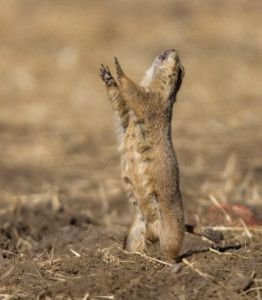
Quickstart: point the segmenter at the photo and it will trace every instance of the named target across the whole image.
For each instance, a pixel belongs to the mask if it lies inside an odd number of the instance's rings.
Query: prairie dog
[[[112,75],[108,67],[102,66],[100,75],[106,86],[108,95],[117,119],[118,127],[119,148],[121,155],[122,176],[125,189],[133,210],[134,219],[127,236],[126,250],[143,252],[146,247],[146,242],[159,240],[164,256],[168,259],[175,259],[182,245],[185,231],[184,216],[179,181],[179,169],[172,141],[171,127],[173,106],[176,100],[176,96],[181,86],[184,74],[184,70],[177,51],[173,50],[167,50],[157,56],[151,66],[146,72],[142,81],[139,85],[133,82],[124,72],[117,58],[115,60],[117,81]],[[194,228],[190,226],[190,232],[194,233]]]

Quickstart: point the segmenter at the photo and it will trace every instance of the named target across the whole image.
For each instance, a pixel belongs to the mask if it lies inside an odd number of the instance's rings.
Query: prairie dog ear
[[[124,75],[124,73],[118,59],[116,58],[118,57],[114,57],[115,65],[116,69],[117,77],[118,80],[122,80],[121,79]]]

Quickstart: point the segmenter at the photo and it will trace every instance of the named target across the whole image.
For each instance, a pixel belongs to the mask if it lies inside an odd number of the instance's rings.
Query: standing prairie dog
[[[146,72],[140,85],[133,82],[123,71],[116,57],[115,61],[117,81],[112,75],[108,67],[102,65],[101,76],[106,85],[109,98],[117,118],[119,133],[119,140],[121,156],[122,175],[125,189],[134,212],[134,218],[127,237],[126,250],[143,252],[146,247],[146,242],[159,240],[163,253],[167,259],[176,259],[182,244],[185,230],[184,219],[181,194],[179,184],[179,174],[178,165],[172,141],[171,127],[172,115],[172,109],[184,75],[184,69],[176,50],[167,50],[156,57],[152,65]],[[194,227],[189,227],[192,234]]]

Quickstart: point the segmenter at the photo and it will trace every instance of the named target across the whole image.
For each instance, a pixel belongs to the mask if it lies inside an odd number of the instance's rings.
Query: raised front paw
[[[102,63],[100,71],[100,76],[103,81],[104,81],[107,86],[117,85],[116,82],[109,69],[106,65],[106,68]]]

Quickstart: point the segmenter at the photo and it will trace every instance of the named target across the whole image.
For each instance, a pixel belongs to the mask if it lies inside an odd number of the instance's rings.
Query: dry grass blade
[[[247,237],[250,238],[252,238],[253,235],[251,233],[243,219],[240,219],[241,224],[242,224]]]
[[[1,251],[4,253],[7,254],[14,256],[18,254],[12,251],[6,250],[5,249]]]
[[[231,217],[230,216],[226,211],[216,199],[213,195],[209,195],[210,200],[214,203],[214,205],[220,209],[223,213],[224,214],[227,221],[231,223],[232,221]]]
[[[222,173],[222,175],[224,178],[228,178],[230,175],[231,177],[234,172],[235,172],[237,160],[237,157],[235,153],[234,153],[229,156],[224,169]]]
[[[21,299],[26,299],[27,297],[27,295],[25,294],[13,292],[13,294],[1,293],[0,294],[0,299],[2,300],[6,300]]]
[[[68,279],[76,279],[81,277],[79,276],[69,276],[61,273],[55,272],[51,270],[47,270],[46,273],[46,274],[50,274],[53,276],[49,277],[54,280],[61,281],[66,281]]]
[[[77,257],[81,257],[81,255],[79,253],[72,249],[68,249]]]
[[[10,300],[13,296],[14,295],[6,294],[0,294],[0,296],[1,300]]]
[[[222,253],[212,248],[209,248],[209,251],[215,253],[219,255],[222,255]],[[231,253],[223,253],[226,254],[231,255]]]
[[[113,295],[103,295],[99,296],[93,296],[94,298],[103,299],[114,300],[115,298],[115,296]]]
[[[262,287],[253,287],[255,288],[251,288],[243,292],[245,294],[249,293],[253,291],[255,291],[262,290]]]
[[[11,274],[15,267],[14,266],[12,267],[6,272],[0,276],[0,278],[1,280],[7,277]]]
[[[195,267],[193,267],[195,266],[188,261],[189,260],[183,259],[182,258],[182,262],[183,262],[188,266],[195,272],[199,275],[203,277],[208,278],[213,280],[216,279],[212,276],[208,274],[201,271]]]
[[[212,227],[213,230],[225,232],[230,231],[234,232],[234,231],[238,232],[243,231],[241,232],[245,231],[245,228],[241,227],[227,226],[216,226]],[[262,226],[250,227],[252,226],[247,226],[245,227],[249,230],[247,231],[254,232],[262,232]]]
[[[135,251],[136,252],[132,252],[130,253],[134,253],[142,257],[147,260],[148,260],[152,262],[156,262],[164,265],[172,267],[174,264],[169,263],[162,260],[151,257],[143,253],[142,253]]]
[[[197,249],[193,249],[189,250],[186,252],[180,255],[176,258],[176,261],[179,262],[183,260],[184,258],[192,256],[194,254],[202,253],[210,251],[217,253],[221,254],[220,253],[225,251],[228,250],[232,249],[236,250],[240,249],[243,245],[244,244],[235,244],[233,245],[219,246],[211,248],[210,247],[206,247]]]
[[[154,262],[159,263],[163,265],[170,266],[168,267],[172,267],[175,265],[170,263],[169,263],[165,261],[151,257],[143,253],[142,253],[135,251],[131,252],[123,249],[119,247],[116,248],[127,254],[135,254],[151,262]]]
[[[90,294],[88,293],[86,293],[82,299],[83,300],[87,300],[88,299]]]

